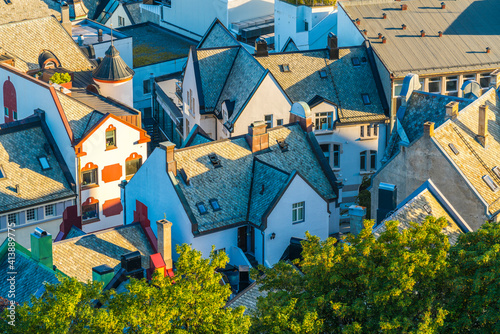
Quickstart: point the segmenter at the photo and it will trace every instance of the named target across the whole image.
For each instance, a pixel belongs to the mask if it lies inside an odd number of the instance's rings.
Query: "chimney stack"
[[[259,37],[255,42],[255,48],[256,54],[255,52],[255,57],[267,57],[268,55],[268,49],[267,42],[264,37]]]
[[[407,4],[401,4],[401,9],[402,11],[407,10],[408,6],[407,8]]]
[[[402,24],[402,30],[406,30],[407,26],[404,24]]]
[[[441,9],[445,9],[446,7],[446,5],[443,1],[441,4]]]
[[[387,14],[385,13],[382,14],[383,19],[387,19]]]
[[[350,233],[356,236],[360,233],[363,228],[363,223],[366,216],[366,208],[361,206],[355,205],[351,205],[349,208],[350,229]]]
[[[490,87],[492,87],[497,90],[500,88],[500,69],[497,69],[491,73],[490,76],[491,76],[490,83]]]
[[[420,34],[421,32],[421,37],[425,37],[425,30],[421,30],[421,31]]]
[[[455,101],[451,101],[453,102],[449,102],[446,106],[446,115],[445,119],[456,119],[458,115],[458,111],[459,103]]]
[[[337,36],[331,32],[328,35],[327,40],[327,44],[329,52],[329,58],[330,60],[334,60],[339,59],[339,55],[338,40]]]
[[[69,6],[65,1],[61,6],[61,24],[68,33],[71,37],[72,35],[72,25],[70,19],[70,10]]]
[[[298,122],[304,131],[309,133],[313,131],[313,116],[310,108],[307,103],[303,102],[295,102],[292,106],[290,113],[290,123]]]
[[[477,138],[481,145],[486,148],[488,143],[488,106],[485,104],[479,106],[479,113],[478,130],[478,134]]]
[[[30,236],[31,240],[31,255],[34,260],[39,262],[44,265],[50,269],[53,269],[52,239],[51,234],[40,228],[36,227],[34,231]]]
[[[429,138],[434,136],[434,127],[435,123],[433,122],[428,121],[424,123],[424,136],[429,137]]]
[[[246,136],[247,143],[248,143],[253,153],[269,148],[269,135],[267,132],[267,124],[263,121],[257,121],[252,123],[249,127],[249,132]]]
[[[443,32],[441,31],[438,32],[438,37],[442,37],[443,36]]]
[[[157,245],[158,251],[162,256],[167,270],[173,269],[172,250],[172,242],[171,231],[172,223],[165,219],[157,221]]]
[[[92,278],[93,282],[102,282],[103,284],[103,288],[107,286],[114,276],[114,269],[105,264],[98,266],[92,268]]]
[[[385,183],[380,183],[378,191],[378,198],[377,219],[377,223],[379,223],[385,219],[389,213],[395,209],[397,205],[397,189],[396,185]]]
[[[103,31],[102,29],[98,29],[98,41],[99,43],[103,41]]]
[[[174,148],[175,150],[175,144],[169,141],[167,141],[159,144],[161,148],[165,150],[166,152],[166,169],[167,173],[172,172],[176,177],[177,175],[177,167],[175,159]]]

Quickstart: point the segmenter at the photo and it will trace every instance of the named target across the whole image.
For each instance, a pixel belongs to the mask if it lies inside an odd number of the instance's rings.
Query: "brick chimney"
[[[65,1],[61,6],[61,24],[68,33],[71,37],[72,35],[72,25],[70,19],[70,10],[69,6]]]
[[[162,256],[167,270],[171,270],[173,266],[172,255],[172,246],[171,229],[172,223],[165,219],[157,221],[157,242],[158,251]]]
[[[52,240],[51,234],[40,228],[36,227],[34,231],[30,236],[31,240],[31,255],[34,260],[39,262],[47,267],[51,269],[53,268]]]
[[[497,69],[490,74],[491,78],[490,83],[490,87],[492,87],[496,89],[497,91],[500,87],[500,69]]]
[[[268,49],[267,42],[263,37],[259,37],[255,42],[255,57],[267,57],[268,55]]]
[[[248,143],[253,153],[262,150],[269,148],[269,135],[267,132],[267,126],[266,122],[262,121],[257,121],[252,123],[249,127],[249,132],[246,136],[247,143]]]
[[[488,143],[488,106],[484,104],[479,106],[479,111],[478,130],[478,134],[477,138],[481,145],[486,148]]]
[[[167,141],[159,144],[162,149],[166,151],[166,169],[167,173],[172,172],[176,177],[177,175],[177,167],[175,159],[174,148],[175,150],[175,144],[169,141]]]
[[[366,216],[366,208],[361,206],[355,205],[351,205],[349,208],[349,212],[350,232],[351,234],[358,235],[361,231],[363,228],[363,223]]]
[[[433,122],[428,121],[424,123],[424,136],[429,137],[429,138],[434,136],[434,127],[435,123]]]
[[[451,101],[453,102],[449,102],[446,106],[446,115],[445,119],[456,119],[456,118],[458,115],[458,111],[459,103],[455,101]]]
[[[327,45],[329,53],[329,59],[332,60],[339,59],[339,55],[338,40],[337,36],[331,32],[328,34],[327,41]]]

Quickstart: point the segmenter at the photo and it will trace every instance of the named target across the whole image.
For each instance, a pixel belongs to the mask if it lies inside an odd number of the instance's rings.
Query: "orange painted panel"
[[[120,198],[118,198],[114,199],[108,200],[103,203],[103,215],[107,217],[117,215],[121,213],[123,209],[122,204],[120,200]]]
[[[102,170],[102,179],[105,183],[115,181],[119,181],[122,176],[122,166],[119,164],[113,164],[115,165],[111,165],[105,166]]]

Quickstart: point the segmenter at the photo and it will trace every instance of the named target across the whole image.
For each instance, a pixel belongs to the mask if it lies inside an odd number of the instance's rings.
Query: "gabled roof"
[[[362,47],[340,48],[339,60],[330,60],[327,49],[279,53],[271,53],[266,57],[255,58],[262,66],[271,72],[293,102],[310,101],[317,95],[334,103],[339,106],[339,122],[351,122],[384,121],[386,118],[372,69],[370,65],[366,48]],[[363,103],[362,94],[368,94],[371,102],[368,106]],[[360,65],[353,66],[353,58],[358,58]],[[281,65],[289,65],[289,71],[283,71]],[[320,75],[320,71],[326,71],[324,79]]]
[[[240,44],[221,22],[216,18],[211,25],[205,34],[202,38],[197,47],[198,49],[207,48],[225,47],[234,46],[240,46]]]
[[[262,286],[256,282],[255,281],[226,304],[226,307],[235,308],[241,306],[245,306],[245,315],[250,315],[257,310],[257,302],[259,297],[265,297],[268,293],[265,291],[261,291],[258,289]]]
[[[472,230],[451,205],[437,188],[431,180],[428,180],[399,204],[391,215],[379,224],[373,231],[374,235],[377,237],[386,230],[385,222],[392,221],[399,221],[399,231],[409,228],[411,222],[421,224],[427,216],[433,216],[436,218],[444,217],[449,224],[443,229],[443,233],[448,236],[450,244],[455,244],[460,234],[468,232]]]
[[[119,51],[111,44],[107,51],[105,53],[105,57],[98,66],[93,72],[93,77],[95,80],[108,81],[121,81],[131,79],[135,73],[123,60],[119,55]]]
[[[53,53],[60,62],[62,66],[72,71],[87,70],[93,68],[92,64],[67,32],[57,20],[56,18],[50,16],[34,19],[0,25],[0,47],[5,51],[15,56],[15,67],[24,72],[40,68],[38,61],[39,56],[43,51],[47,50]]]
[[[282,48],[281,52],[295,52],[300,51],[291,37],[289,37],[287,41]]]
[[[54,140],[47,127],[38,116],[31,116],[24,120],[0,125],[0,167],[5,178],[0,180],[0,213],[3,213],[51,201],[73,198],[77,195],[72,189],[74,182]],[[51,169],[44,170],[38,158],[45,156]],[[19,185],[20,193],[16,192],[16,185]]]
[[[369,40],[376,53],[389,72],[397,78],[403,77],[409,72],[421,75],[429,74],[474,71],[500,68],[500,52],[494,52],[486,53],[486,47],[494,48],[500,44],[500,21],[498,17],[500,10],[500,2],[496,0],[473,0],[445,1],[446,9],[441,9],[440,1],[432,0],[413,0],[402,3],[397,1],[386,0],[376,1],[344,1],[339,4],[345,11],[351,20],[361,19],[360,25],[351,24],[359,30],[368,30],[368,35],[364,38]],[[378,37],[379,32],[387,38],[387,43],[382,43]],[[400,10],[402,4],[406,4],[408,9],[404,11]],[[426,31],[426,37],[420,37],[420,30]],[[382,12],[387,13],[387,19],[382,19]],[[438,37],[438,31],[443,31],[443,37]],[[403,23],[408,27],[404,30],[400,29]]]
[[[152,248],[140,224],[136,223],[134,224],[118,227],[57,242],[53,243],[53,263],[60,270],[68,276],[75,277],[80,281],[85,282],[92,279],[92,268],[99,265],[106,264],[114,269],[115,273],[119,271],[121,267],[120,261],[121,256],[130,252],[139,251],[142,256],[142,268],[149,268],[149,256],[154,253]]]
[[[196,146],[197,145],[211,142],[213,141],[206,133],[198,124],[195,124],[182,145],[182,147]]]
[[[19,0],[15,1],[0,1],[0,24],[19,21],[28,20],[41,17],[46,17],[51,15],[60,16],[58,9],[54,6],[49,7],[47,4],[40,0]]]
[[[176,190],[186,211],[191,218],[192,224],[196,225],[194,230],[198,233],[208,232],[212,230],[246,222],[248,213],[249,198],[254,168],[254,159],[256,155],[260,161],[257,169],[259,180],[262,175],[266,175],[277,169],[281,170],[285,173],[298,172],[318,192],[328,201],[334,201],[337,197],[334,176],[327,174],[322,165],[321,159],[325,159],[318,146],[315,150],[315,137],[304,132],[299,125],[293,124],[288,126],[269,129],[269,145],[270,149],[252,154],[244,136],[236,137],[185,148],[174,151],[178,170],[183,170],[189,179],[189,186],[184,182],[180,171],[177,177],[170,175]],[[216,169],[212,164],[208,156],[213,153],[217,154],[221,162],[222,167]],[[263,207],[268,208],[271,202],[266,205],[254,199],[256,213],[251,216],[256,217]],[[209,203],[209,199],[217,199],[222,210],[213,211]],[[288,146],[288,152],[282,152],[277,143],[277,139],[284,139]],[[207,214],[200,214],[196,205],[202,201],[207,209]],[[273,199],[268,191],[276,191],[268,189],[265,193],[266,200]],[[260,227],[260,220],[252,223]],[[259,164],[265,164],[273,169],[268,169]]]
[[[58,281],[56,274],[60,271],[47,267],[31,258],[31,252],[16,242],[15,245],[15,264],[17,274],[15,278],[16,285],[15,294],[15,298],[9,298],[9,292],[11,288],[10,280],[6,280],[12,276],[8,274],[13,271],[9,269],[9,258],[12,262],[12,258],[8,256],[7,252],[8,244],[8,239],[5,239],[0,248],[0,297],[11,299],[20,304],[29,301],[32,295],[36,293],[41,288],[45,282],[55,285]]]
[[[494,167],[500,166],[500,126],[497,121],[500,117],[500,98],[493,87],[476,100],[460,111],[458,117],[454,120],[449,120],[435,130],[433,137],[447,157],[459,171],[465,179],[475,190],[488,206],[488,210],[491,215],[496,215],[500,210],[500,192],[491,189],[483,179],[483,177],[488,176],[492,179],[497,186],[500,186],[500,178],[493,171]],[[488,106],[488,129],[489,137],[486,149],[477,141],[476,136],[478,132],[479,114],[479,107],[485,104]],[[450,147],[452,143],[459,153],[455,154]]]

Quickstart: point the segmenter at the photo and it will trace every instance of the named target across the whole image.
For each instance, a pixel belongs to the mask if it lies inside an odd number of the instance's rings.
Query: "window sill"
[[[373,170],[368,170],[370,171],[360,171],[360,175],[370,175],[375,173],[377,171]]]
[[[369,137],[360,137],[359,140],[361,141],[365,141],[378,139],[378,136],[371,136]]]
[[[128,174],[125,178],[126,180],[130,180],[135,174],[136,173],[129,175]]]
[[[117,146],[111,145],[113,146],[107,146],[105,150],[106,151],[117,149]]]
[[[82,185],[82,190],[86,190],[99,187],[99,185],[97,184],[92,184],[90,185]]]
[[[333,167],[332,170],[334,172],[340,172],[341,170],[341,168],[339,167]]]
[[[94,218],[92,219],[82,220],[82,225],[84,225],[92,223],[98,222],[101,220],[98,218]]]
[[[300,224],[305,222],[305,220],[301,220],[301,221],[292,222],[292,225]]]

